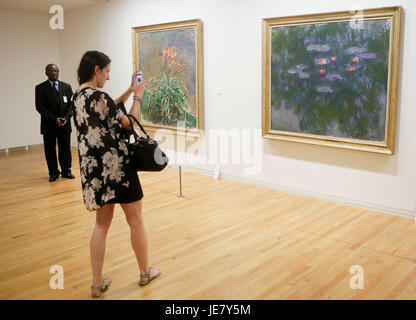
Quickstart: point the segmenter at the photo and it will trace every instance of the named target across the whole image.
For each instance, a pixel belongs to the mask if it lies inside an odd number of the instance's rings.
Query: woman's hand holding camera
[[[145,87],[144,85],[145,81],[143,80],[139,83],[137,83],[137,73],[141,72],[139,71],[137,71],[133,73],[132,78],[130,89],[133,91],[135,97],[136,96],[142,98],[144,91]]]

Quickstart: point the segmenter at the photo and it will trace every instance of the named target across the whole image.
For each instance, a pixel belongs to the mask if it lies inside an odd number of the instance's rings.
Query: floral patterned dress
[[[116,104],[107,93],[87,87],[75,92],[73,100],[74,121],[77,133],[79,160],[84,203],[87,209],[91,211],[98,209],[107,203],[126,203],[140,200],[143,196],[141,186],[136,171],[130,163],[126,141],[126,132],[121,125],[123,116],[127,113],[123,103]]]

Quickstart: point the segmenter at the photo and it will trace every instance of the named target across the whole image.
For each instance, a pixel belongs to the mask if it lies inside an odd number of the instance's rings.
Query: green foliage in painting
[[[159,80],[153,79],[152,87],[150,90],[146,90],[143,100],[143,105],[142,112],[144,117],[148,120],[154,123],[159,123],[165,125],[173,126],[177,124],[177,121],[185,121],[187,112],[189,106],[187,101],[188,95],[186,87],[175,78],[168,78],[165,73],[162,72]]]

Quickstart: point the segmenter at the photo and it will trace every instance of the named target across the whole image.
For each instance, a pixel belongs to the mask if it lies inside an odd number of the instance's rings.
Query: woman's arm
[[[120,97],[115,100],[116,105],[117,104],[121,102],[122,100],[123,104],[125,104],[133,91],[131,87],[129,87]]]
[[[133,104],[130,110],[129,114],[133,115],[136,119],[138,118],[140,107],[140,102],[135,99],[134,101],[133,99]],[[126,130],[131,131],[132,129],[130,124],[129,117],[125,115],[122,119],[122,128]],[[132,121],[134,125],[134,120],[132,120]]]

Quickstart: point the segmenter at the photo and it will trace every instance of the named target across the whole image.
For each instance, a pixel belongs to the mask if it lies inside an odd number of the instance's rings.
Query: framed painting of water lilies
[[[183,132],[198,136],[198,129],[202,129],[202,23],[200,19],[192,20],[154,25],[132,28],[133,48],[133,64],[134,70],[142,70],[145,81],[145,88],[140,111],[140,122],[149,129],[171,129],[176,130],[179,126],[180,130],[174,133]]]
[[[263,19],[263,82],[262,129],[264,138],[276,139],[387,154],[393,154],[397,103],[401,18],[401,7],[391,7],[351,12],[341,12]]]

